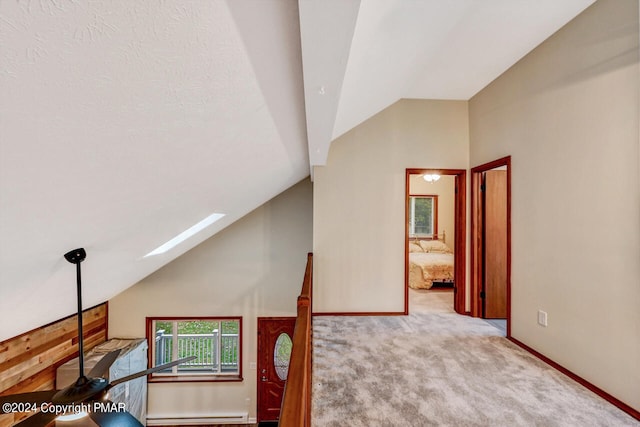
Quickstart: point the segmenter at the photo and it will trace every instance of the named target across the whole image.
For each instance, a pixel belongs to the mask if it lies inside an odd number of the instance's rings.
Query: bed
[[[442,283],[448,286],[453,286],[454,274],[454,255],[452,250],[441,240],[412,239],[409,243],[409,266],[408,283],[411,288],[416,289],[431,289],[434,283]]]

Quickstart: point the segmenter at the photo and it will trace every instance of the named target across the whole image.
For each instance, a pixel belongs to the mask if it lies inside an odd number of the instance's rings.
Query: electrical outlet
[[[541,310],[538,310],[538,324],[545,327],[548,325],[548,316],[546,312]]]

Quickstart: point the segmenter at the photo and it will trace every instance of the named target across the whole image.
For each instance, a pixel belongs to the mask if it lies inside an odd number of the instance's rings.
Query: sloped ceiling
[[[468,100],[534,48],[596,0],[587,0],[314,0],[300,0],[301,31],[310,160],[311,165],[324,165],[331,141],[402,98]]]
[[[324,164],[332,140],[401,98],[467,99],[590,4],[593,0],[362,0],[36,0],[0,0],[0,341],[75,312],[75,268],[63,259],[64,252],[83,246],[88,254],[82,268],[84,307],[106,301],[310,174],[311,166]],[[146,257],[149,252],[215,212],[226,214],[222,219],[164,254]]]

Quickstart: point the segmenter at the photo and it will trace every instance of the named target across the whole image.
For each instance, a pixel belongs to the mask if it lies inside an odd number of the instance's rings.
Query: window
[[[429,195],[423,196],[414,195],[416,196],[409,196],[409,237],[430,237],[437,233],[437,196]]]
[[[242,380],[241,358],[242,328],[242,317],[199,317],[165,318],[147,318],[147,339],[149,343],[149,352],[150,366],[158,366],[184,357],[197,356],[194,360],[152,374],[150,381],[237,381]]]

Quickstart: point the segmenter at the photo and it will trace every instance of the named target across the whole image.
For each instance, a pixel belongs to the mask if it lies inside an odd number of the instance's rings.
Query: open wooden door
[[[483,250],[484,258],[483,299],[483,318],[507,318],[507,312],[507,174],[507,170],[489,170],[483,174],[482,194],[484,211],[483,220],[484,246]]]
[[[288,369],[289,360],[291,353],[293,335],[296,319],[295,317],[280,317],[276,318],[258,318],[258,328],[257,367],[258,371],[257,388],[257,422],[274,421],[279,420],[281,405]]]

